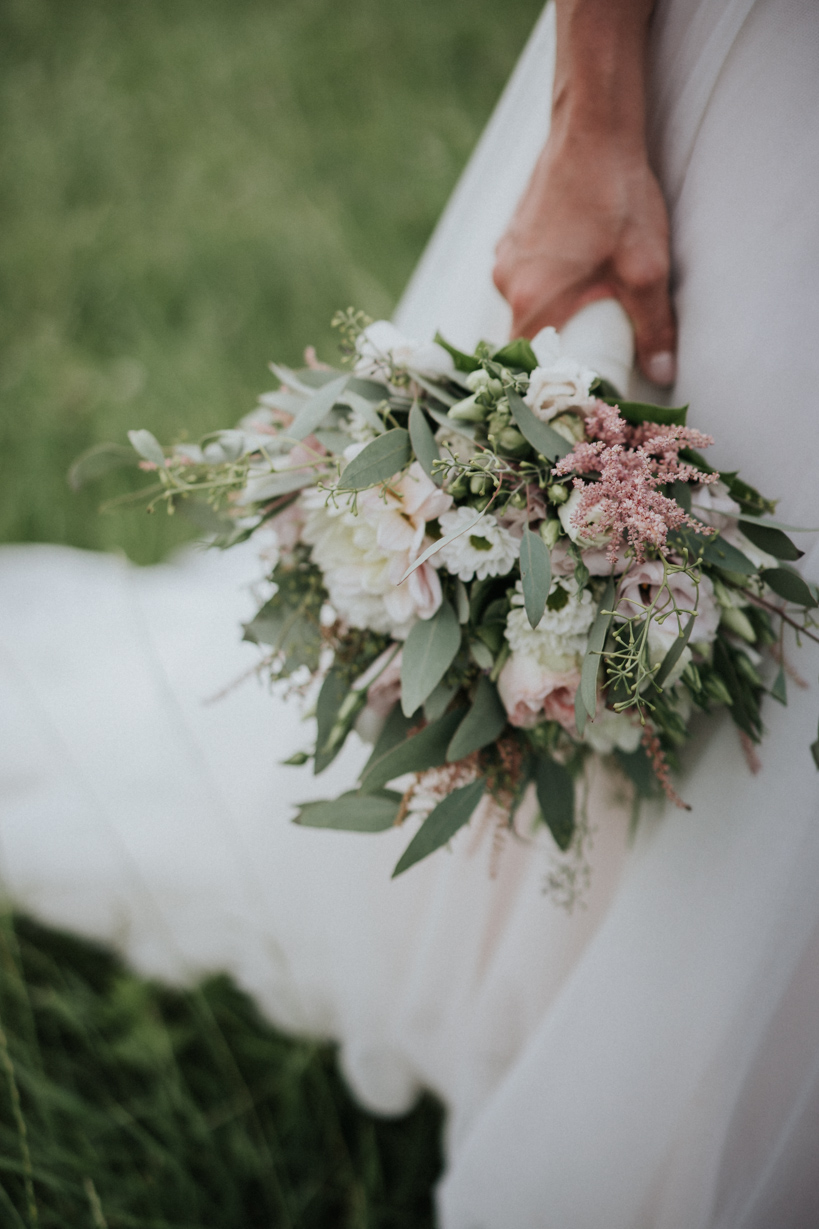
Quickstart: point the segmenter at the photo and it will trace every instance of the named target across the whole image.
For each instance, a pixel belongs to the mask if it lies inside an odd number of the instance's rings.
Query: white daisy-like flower
[[[506,638],[513,652],[534,658],[542,668],[554,672],[568,671],[578,666],[587,647],[588,633],[596,614],[596,607],[589,589],[579,590],[573,577],[558,577],[553,581],[546,610],[536,628],[531,627],[525,610],[521,581],[517,583],[506,625]]]
[[[517,557],[519,544],[509,531],[503,528],[493,514],[487,514],[477,522],[471,532],[463,532],[456,538],[442,547],[434,558],[442,563],[445,569],[465,582],[475,578],[482,580],[489,576],[504,575],[511,569]],[[475,521],[475,509],[463,506],[442,514],[439,521],[443,537],[464,528]]]
[[[583,741],[599,754],[608,756],[616,749],[629,753],[635,752],[642,738],[642,727],[633,717],[600,707],[593,721],[587,723]]]

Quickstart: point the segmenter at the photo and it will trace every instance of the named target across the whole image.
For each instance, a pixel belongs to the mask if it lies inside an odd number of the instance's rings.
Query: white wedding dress
[[[407,1109],[420,1087],[433,1088],[448,1106],[447,1171],[438,1193],[441,1225],[448,1229],[809,1229],[819,1220],[819,783],[807,746],[817,734],[819,656],[812,645],[791,654],[811,688],[792,686],[787,710],[768,701],[761,773],[749,774],[730,720],[712,721],[691,749],[681,790],[694,809],[649,817],[629,845],[627,808],[602,772],[591,782],[592,879],[585,906],[567,914],[542,891],[553,853],[548,835],[495,848],[494,832],[476,822],[443,851],[392,883],[389,872],[409,837],[404,830],[363,837],[291,826],[293,801],[331,795],[351,782],[367,748],[352,745],[323,778],[279,763],[311,739],[296,710],[251,680],[214,703],[203,703],[255,663],[255,649],[238,643],[237,623],[254,609],[248,585],[260,574],[252,546],[223,554],[192,552],[142,572],[117,559],[51,546],[21,546],[0,550],[0,869],[8,898],[48,922],[115,943],[146,973],[176,980],[228,969],[275,1023],[340,1041],[344,1071],[362,1102],[386,1114]],[[715,458],[781,499],[780,514],[793,524],[819,524],[819,8],[810,0],[659,0],[652,32],[651,145],[671,212],[680,343],[676,401],[691,401],[693,422],[716,435]],[[505,335],[509,314],[491,284],[492,253],[547,132],[554,33],[546,11],[397,312],[400,327],[419,336],[439,327],[457,343]],[[616,375],[629,341],[605,307],[577,344]],[[808,575],[819,576],[819,550],[804,559]]]

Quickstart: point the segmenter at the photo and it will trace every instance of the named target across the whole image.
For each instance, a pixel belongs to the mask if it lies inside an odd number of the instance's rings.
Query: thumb
[[[621,287],[619,297],[634,326],[636,352],[640,367],[647,378],[653,383],[665,387],[672,385],[676,378],[676,327],[668,289],[667,277],[663,277],[642,286]]]

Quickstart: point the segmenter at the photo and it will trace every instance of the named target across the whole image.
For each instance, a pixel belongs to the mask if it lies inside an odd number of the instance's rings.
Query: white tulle
[[[680,786],[693,811],[647,816],[632,844],[627,806],[604,773],[589,781],[592,880],[585,906],[567,914],[542,892],[556,853],[547,834],[500,837],[486,813],[444,851],[393,883],[388,876],[410,832],[362,836],[303,830],[289,824],[293,801],[336,793],[352,781],[367,749],[353,744],[323,778],[279,764],[312,734],[295,709],[250,679],[216,702],[204,703],[254,664],[256,650],[238,642],[237,625],[254,607],[247,586],[259,573],[251,547],[221,555],[192,553],[142,572],[114,559],[44,545],[0,550],[0,853],[7,894],[46,920],[115,942],[141,970],[176,980],[227,968],[281,1026],[339,1040],[345,1073],[361,1100],[382,1113],[406,1109],[422,1085],[436,1090],[448,1106],[448,1169],[438,1198],[443,1229],[809,1229],[819,1223],[819,787],[807,747],[817,729],[819,655],[809,646],[789,654],[811,687],[791,685],[788,709],[768,701],[762,771],[751,776],[729,720],[702,724]],[[796,524],[817,524],[819,273],[819,12],[809,0],[660,0],[652,29],[651,143],[671,209],[680,340],[677,400],[691,400],[693,423],[717,435],[716,461],[783,498],[779,514]],[[491,285],[492,253],[547,132],[554,28],[547,10],[401,304],[398,323],[419,338],[439,328],[459,344],[505,336],[509,312]],[[615,307],[597,304],[575,327],[572,347],[621,378],[631,337]],[[804,559],[809,574],[819,576],[819,550]]]

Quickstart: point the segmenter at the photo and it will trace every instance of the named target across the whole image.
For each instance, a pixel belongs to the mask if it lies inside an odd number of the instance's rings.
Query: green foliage
[[[287,1039],[261,1019],[250,1001],[224,978],[214,978],[189,991],[170,990],[140,979],[104,950],[21,919],[0,919],[0,1066],[0,1224],[30,1229],[24,1173],[29,1170],[40,1229],[76,1229],[105,1224],[111,1229],[423,1229],[432,1225],[430,1189],[440,1169],[440,1110],[427,1098],[406,1118],[377,1120],[356,1107],[336,1071],[334,1050],[325,1044]],[[19,1097],[19,1117],[12,1110],[13,1089]]]
[[[536,417],[518,393],[510,389],[507,393],[510,408],[518,428],[537,454],[544,456],[549,461],[556,462],[571,451],[572,445],[549,426]]]
[[[664,425],[676,425],[685,426],[687,417],[688,405],[681,407],[666,407],[645,403],[625,401],[615,397],[604,397],[607,404],[619,407],[620,416],[633,425],[638,425],[648,421]]]
[[[277,659],[277,672],[286,677],[302,665],[314,672],[318,667],[322,641],[320,625],[320,612],[326,596],[320,572],[309,560],[309,554],[305,548],[299,548],[294,555],[294,562],[280,562],[271,575],[278,587],[276,594],[264,604],[244,629],[244,639],[269,647]]]
[[[411,407],[408,425],[413,450],[424,472],[440,485],[442,480],[440,474],[433,469],[434,464],[440,457],[439,449],[425,415],[416,401]]]
[[[395,824],[402,796],[394,791],[385,790],[372,794],[363,794],[357,791],[349,791],[334,799],[309,802],[300,804],[299,814],[294,822],[303,826],[372,833],[386,830]]]
[[[535,533],[527,526],[523,534],[520,547],[520,566],[525,608],[530,627],[536,628],[545,611],[551,585],[551,562],[548,548],[539,533]]]
[[[0,9],[0,127],[3,167],[0,249],[2,377],[0,381],[0,539],[61,541],[92,548],[123,548],[141,563],[155,560],[195,529],[180,517],[98,513],[100,502],[134,489],[141,479],[122,470],[77,495],[64,479],[73,460],[98,442],[125,441],[126,428],[139,424],[163,440],[193,439],[246,413],[271,381],[265,363],[276,355],[298,367],[307,340],[333,362],[338,346],[329,321],[340,304],[359,303],[373,316],[389,315],[542,5],[530,0],[503,11],[489,0],[463,5],[417,0],[402,6],[383,0],[316,1],[145,0],[137,5],[98,0],[9,0]]]
[[[407,465],[411,458],[410,437],[408,432],[400,427],[386,432],[373,440],[355,457],[351,460],[345,469],[338,484],[338,489],[344,491],[360,490],[385,483]]]
[[[479,676],[471,706],[461,722],[448,747],[446,759],[450,762],[454,762],[494,742],[500,737],[507,723],[507,715],[496,688],[486,675]]]
[[[431,811],[413,838],[393,871],[393,879],[449,842],[459,829],[469,821],[485,791],[485,781],[481,777],[469,785],[453,790]]]
[[[575,830],[575,810],[574,783],[568,768],[544,752],[536,758],[534,773],[536,792],[542,818],[549,828],[559,849],[566,851],[571,843]]]
[[[427,725],[411,737],[396,744],[377,758],[371,758],[362,775],[361,789],[367,793],[378,791],[394,779],[406,773],[423,771],[428,768],[437,767],[445,763],[447,747],[464,715],[464,709],[460,708],[446,714],[438,720]]]
[[[401,671],[401,702],[405,716],[410,716],[420,707],[441,681],[452,663],[461,645],[461,631],[456,614],[449,602],[444,600],[438,610],[430,619],[417,621],[410,631],[403,648]]]

